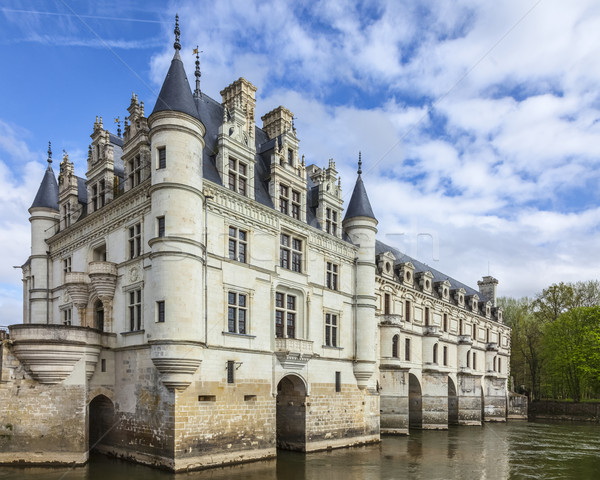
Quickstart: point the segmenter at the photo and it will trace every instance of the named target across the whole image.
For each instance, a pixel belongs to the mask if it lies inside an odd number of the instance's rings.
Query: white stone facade
[[[483,278],[482,296],[450,279],[442,280],[376,240],[377,225],[360,178],[342,223],[341,183],[332,161],[323,169],[303,163],[290,111],[281,106],[263,117],[263,129],[254,126],[255,86],[241,78],[223,91],[223,105],[191,90],[172,94],[184,72],[177,51],[153,113],[145,118],[143,104],[133,95],[123,138],[109,133],[97,119],[92,135],[87,182],[74,177],[72,164],[66,155],[61,164],[56,209],[37,199],[31,209],[32,253],[24,267],[24,326],[13,326],[10,343],[4,341],[0,397],[19,405],[14,394],[24,385],[43,393],[52,407],[45,438],[59,438],[61,426],[88,440],[84,446],[50,444],[38,461],[86,461],[88,447],[178,471],[273,456],[277,447],[307,451],[377,441],[381,432],[408,433],[409,428],[447,428],[449,423],[473,424],[505,418],[511,334],[494,303],[495,279]],[[27,461],[32,426],[23,418],[0,407],[0,420],[17,426],[7,442],[0,437],[0,461]],[[74,413],[87,416],[86,422],[67,422]]]

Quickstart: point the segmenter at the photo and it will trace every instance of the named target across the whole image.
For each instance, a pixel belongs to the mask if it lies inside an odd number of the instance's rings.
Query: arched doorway
[[[110,443],[110,433],[113,429],[115,424],[114,406],[111,400],[104,395],[97,395],[90,403],[88,412],[89,424],[89,451],[96,449],[102,445]]]
[[[419,381],[415,375],[409,373],[409,429],[422,429],[422,390]]]
[[[458,425],[458,400],[455,383],[452,378],[448,377],[448,425]]]
[[[104,331],[104,307],[101,301],[99,300],[95,303],[94,312],[94,328],[95,328],[101,331]]]
[[[306,388],[304,382],[298,376],[292,375],[286,375],[279,383],[277,387],[276,414],[276,426],[277,448],[288,450],[305,451],[306,445]]]

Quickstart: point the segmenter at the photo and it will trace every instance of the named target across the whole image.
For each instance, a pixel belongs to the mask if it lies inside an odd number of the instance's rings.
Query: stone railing
[[[404,325],[404,321],[401,315],[397,314],[380,314],[376,316],[379,320],[380,325],[389,325],[403,327]]]
[[[311,341],[292,338],[275,338],[275,354],[284,368],[289,369],[300,369],[304,367],[308,361],[313,355],[313,342]]]

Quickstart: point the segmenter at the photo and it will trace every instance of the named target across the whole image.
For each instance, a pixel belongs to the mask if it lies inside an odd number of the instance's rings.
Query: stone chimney
[[[482,297],[486,300],[491,302],[493,307],[497,307],[496,296],[496,289],[498,284],[498,280],[491,276],[484,276],[478,283],[479,291]]]
[[[254,137],[255,119],[255,103],[256,105],[255,95],[257,88],[244,78],[240,78],[228,86],[220,92],[223,104],[229,111],[233,111],[236,107],[242,109],[245,114],[247,131],[248,135],[252,138]]]
[[[287,131],[291,131],[293,127],[292,121],[293,119],[293,113],[283,106],[279,106],[263,116],[261,118],[263,122],[263,129],[270,139],[271,139]]]

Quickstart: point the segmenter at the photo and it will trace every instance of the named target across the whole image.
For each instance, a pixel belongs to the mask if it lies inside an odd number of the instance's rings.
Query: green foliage
[[[596,281],[554,284],[545,289],[533,300],[526,298],[519,299],[501,298],[497,301],[503,309],[504,322],[512,328],[511,341],[512,350],[511,361],[511,374],[514,378],[515,390],[519,391],[520,386],[535,399],[545,397],[558,398],[571,398],[577,401],[600,397],[600,282]]]

